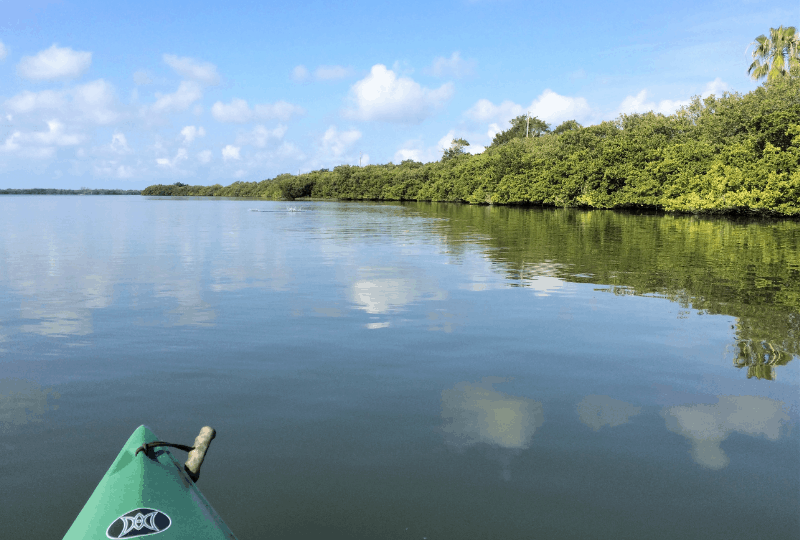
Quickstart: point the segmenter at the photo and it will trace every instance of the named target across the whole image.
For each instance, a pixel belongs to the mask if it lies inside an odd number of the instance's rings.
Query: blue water
[[[518,538],[789,539],[800,535],[800,433],[797,429],[800,376],[797,358],[775,368],[775,380],[749,378],[732,364],[737,316],[711,313],[671,301],[668,294],[624,294],[626,267],[612,268],[621,281],[595,283],[583,260],[531,259],[530,253],[494,234],[504,222],[520,238],[536,227],[546,210],[461,207],[457,215],[443,205],[179,199],[105,196],[11,196],[0,198],[0,492],[3,538],[61,538],[133,429],[145,423],[166,441],[190,444],[203,424],[218,429],[198,486],[239,538],[384,538],[413,539]],[[602,259],[606,244],[598,240],[593,258]],[[649,216],[637,224],[671,218]],[[553,236],[553,250],[566,239]]]

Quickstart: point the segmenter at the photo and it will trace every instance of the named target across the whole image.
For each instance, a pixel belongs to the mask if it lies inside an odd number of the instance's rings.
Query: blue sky
[[[93,187],[135,189],[156,183],[229,184],[237,180],[252,181],[338,165],[437,160],[452,137],[464,137],[478,153],[515,116],[529,111],[554,126],[571,118],[587,126],[629,112],[672,112],[692,96],[729,91],[747,92],[758,86],[747,75],[749,42],[772,27],[800,24],[800,4],[747,1],[674,2],[466,0],[383,2],[153,2],[146,0],[129,3],[30,0],[0,4],[0,188],[50,187],[65,188]]]

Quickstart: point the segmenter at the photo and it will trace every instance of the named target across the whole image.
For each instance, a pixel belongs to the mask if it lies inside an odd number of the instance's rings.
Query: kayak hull
[[[157,441],[157,437],[147,426],[139,426],[130,437],[65,535],[64,540],[83,540],[129,538],[145,536],[160,540],[186,539],[209,540],[236,539],[234,535],[198,489],[183,468],[166,447],[157,447],[150,450],[150,457],[143,452],[136,455],[136,450],[145,443]]]

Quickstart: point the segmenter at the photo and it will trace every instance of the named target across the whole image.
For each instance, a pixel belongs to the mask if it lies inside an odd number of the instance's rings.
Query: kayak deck
[[[158,447],[146,452],[135,453],[143,444],[158,441],[157,436],[147,426],[139,426],[130,437],[65,535],[64,540],[123,538],[158,535],[158,540],[183,539],[212,540],[236,538],[195,485],[182,466],[166,448]]]

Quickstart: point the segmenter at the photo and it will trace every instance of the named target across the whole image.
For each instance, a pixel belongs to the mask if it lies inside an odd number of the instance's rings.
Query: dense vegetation
[[[285,174],[260,182],[236,182],[228,186],[151,185],[142,194],[247,197],[290,200],[303,197],[351,200],[447,201],[477,204],[527,204],[564,207],[607,208],[644,207],[687,212],[757,212],[793,216],[800,215],[800,77],[787,75],[767,82],[749,94],[727,93],[720,97],[696,98],[671,116],[653,113],[621,115],[615,120],[585,127],[572,120],[552,129],[539,119],[531,118],[529,137],[525,137],[525,116],[513,119],[511,128],[495,137],[494,143],[481,154],[471,155],[462,151],[467,141],[456,139],[440,161],[425,164],[408,160],[398,165],[340,166],[297,175]]]
[[[26,189],[0,189],[0,195],[28,195],[32,194],[37,195],[139,195],[143,193],[139,190],[103,189],[83,188],[79,190],[60,189],[48,188],[30,188]]]

